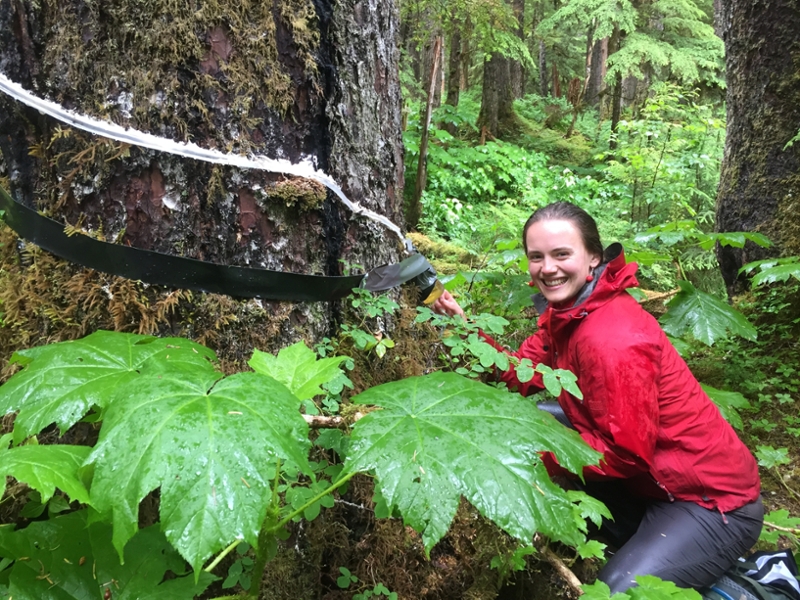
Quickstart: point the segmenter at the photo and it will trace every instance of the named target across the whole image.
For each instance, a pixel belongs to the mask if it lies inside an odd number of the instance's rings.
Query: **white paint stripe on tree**
[[[65,108],[58,104],[38,97],[0,73],[0,90],[15,99],[45,114],[79,129],[113,140],[149,149],[215,164],[258,170],[306,178],[320,183],[335,193],[346,207],[356,214],[361,215],[381,224],[397,235],[409,253],[413,247],[400,228],[386,217],[368,209],[348,199],[334,179],[322,171],[315,169],[309,158],[300,163],[293,163],[284,159],[273,159],[258,155],[247,156],[221,152],[217,150],[203,148],[193,143],[179,142],[77,113]]]

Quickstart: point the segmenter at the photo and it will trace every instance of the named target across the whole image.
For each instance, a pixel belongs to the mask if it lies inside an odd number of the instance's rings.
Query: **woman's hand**
[[[466,319],[464,312],[458,303],[449,292],[445,290],[440,297],[436,300],[432,306],[432,309],[439,314],[444,314],[452,317],[458,315],[465,319]]]

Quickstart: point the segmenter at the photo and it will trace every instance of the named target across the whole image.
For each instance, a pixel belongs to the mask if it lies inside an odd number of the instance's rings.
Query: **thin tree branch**
[[[363,417],[365,413],[357,412],[349,419],[344,417],[338,416],[306,415],[302,415],[311,429],[342,429],[348,427]]]
[[[578,578],[559,556],[554,553],[546,544],[540,551],[547,562],[551,564],[559,575],[572,590],[579,596],[585,594],[581,587],[582,583]]]
[[[764,520],[763,525],[765,526],[778,531],[781,531],[800,536],[800,528],[792,528],[780,526]]]

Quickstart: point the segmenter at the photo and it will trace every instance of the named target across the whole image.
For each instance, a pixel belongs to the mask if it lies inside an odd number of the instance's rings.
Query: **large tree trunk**
[[[510,78],[510,60],[499,53],[494,53],[489,60],[484,61],[484,70],[481,107],[477,125],[482,131],[482,136],[498,137],[513,121],[513,97]]]
[[[258,153],[294,161],[310,160],[335,178],[350,198],[400,223],[402,158],[395,6],[391,0],[296,0],[280,3],[145,3],[114,0],[88,4],[79,0],[37,3],[18,0],[0,0],[0,63],[5,74],[28,89],[74,110],[169,138],[233,152]],[[69,128],[0,94],[0,145],[15,198],[56,218],[132,246],[222,263],[314,274],[341,274],[341,259],[371,267],[397,258],[399,245],[382,227],[351,214],[330,192],[306,180],[217,166],[115,143]],[[330,332],[335,305],[261,303],[254,314],[251,302],[247,320],[235,314],[242,326],[223,340],[241,355],[256,346],[273,349],[301,336],[311,339]],[[202,301],[197,294],[172,317],[143,324],[134,318],[117,322],[117,328],[199,334],[182,320]],[[87,323],[74,319],[46,332],[51,337],[75,337],[104,322]],[[64,301],[62,290],[52,290],[54,303]]]
[[[727,97],[728,129],[716,210],[718,231],[757,231],[769,237],[776,244],[773,248],[763,249],[749,243],[742,249],[723,247],[717,250],[723,277],[731,294],[739,291],[738,269],[748,262],[782,254],[800,254],[800,144],[783,149],[800,128],[800,81],[796,68],[800,61],[797,34],[800,29],[800,10],[793,0],[773,0],[757,3],[746,0],[729,0],[723,3],[728,87]]]
[[[605,77],[607,68],[608,48],[609,39],[606,38],[595,41],[592,47],[592,54],[590,62],[590,72],[588,76],[588,83],[585,95],[585,101],[587,105],[596,106],[600,103],[601,97],[605,90]]]

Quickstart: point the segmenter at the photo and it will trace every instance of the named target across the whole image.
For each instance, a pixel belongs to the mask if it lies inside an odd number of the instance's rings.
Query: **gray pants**
[[[609,586],[612,594],[635,586],[635,575],[654,575],[674,583],[680,587],[699,589],[711,585],[754,545],[761,531],[763,520],[763,507],[760,499],[724,515],[691,502],[662,502],[632,496],[620,479],[598,482],[588,482],[580,487],[587,493],[604,502],[614,517],[613,521],[604,521],[599,533],[610,545],[618,548],[597,576]],[[556,403],[542,403],[539,407],[554,415],[565,426],[572,426]]]

